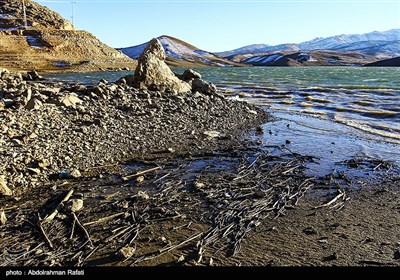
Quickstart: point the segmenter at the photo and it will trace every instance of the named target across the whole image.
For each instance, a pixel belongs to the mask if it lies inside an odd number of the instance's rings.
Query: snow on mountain
[[[243,54],[254,53],[258,53],[263,51],[271,45],[263,44],[254,44],[252,45],[251,45],[239,48],[234,50],[221,52],[215,53],[217,54],[224,57],[234,55]]]
[[[183,63],[196,65],[199,66],[229,66],[236,65],[236,63],[229,61],[217,56],[214,54],[200,49],[196,47],[178,39],[168,36],[163,35],[157,38],[163,46],[167,56],[167,63],[174,66],[178,66],[183,65]],[[131,47],[123,48],[119,48],[119,50],[128,56],[134,59],[138,59],[141,54],[147,45],[147,41],[146,43],[139,45]]]
[[[274,46],[260,44],[247,46],[230,51],[216,53],[219,55],[231,59],[235,59],[235,56],[246,56],[249,54],[258,56],[264,53],[280,51],[299,51],[322,50],[360,51],[371,54],[373,53],[379,55],[379,53],[390,56],[397,56],[400,52],[400,48],[397,43],[400,39],[400,29],[393,29],[388,31],[380,32],[376,31],[364,34],[359,34],[341,35],[324,38],[320,37],[298,44],[282,44]],[[247,59],[250,57],[245,57],[245,61]]]
[[[330,49],[344,49],[343,46],[347,44],[351,44],[363,42],[369,42],[373,46],[375,41],[393,41],[400,40],[400,29],[393,29],[383,32],[378,32],[376,31],[364,34],[355,34],[334,36],[325,38],[319,38],[304,42],[299,44],[299,47],[303,50]]]
[[[255,44],[257,45],[252,45],[229,51],[215,53],[218,55],[224,57],[230,57],[238,55],[253,54],[258,54],[267,52],[280,51],[299,51],[300,49],[298,45],[296,44],[283,44],[274,46],[263,44]]]
[[[346,44],[336,47],[336,50],[351,51],[356,51],[365,53],[370,54],[385,55],[391,57],[400,56],[400,40],[394,41],[381,41],[378,40],[374,41],[365,41],[353,43]]]

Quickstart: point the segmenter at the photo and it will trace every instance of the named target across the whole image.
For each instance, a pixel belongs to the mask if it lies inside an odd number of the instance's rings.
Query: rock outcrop
[[[152,39],[139,58],[137,67],[134,74],[134,84],[137,88],[163,92],[176,92],[178,93],[191,91],[191,85],[181,80],[176,76],[165,62],[166,55],[162,46],[158,39]]]
[[[63,18],[57,13],[44,6],[42,6],[35,2],[31,0],[25,0],[26,12],[27,26],[28,28],[43,29],[73,30],[76,30],[71,23],[67,20]],[[24,27],[23,13],[23,9],[22,0],[2,0],[0,4],[1,12],[2,16],[0,19],[0,29],[16,29]]]
[[[81,72],[132,69],[136,67],[136,62],[115,49],[108,46],[103,43],[90,33],[85,31],[76,31],[69,22],[53,11],[30,0],[25,0],[27,17],[27,29],[24,25],[21,0],[1,0],[0,5],[0,66],[12,70],[23,71],[35,69],[39,71],[64,72]]]
[[[185,70],[182,75],[173,73],[169,67],[165,62],[166,55],[161,43],[160,43],[158,39],[152,39],[139,58],[138,65],[133,76],[131,75],[126,76],[117,81],[118,84],[125,84],[132,85],[141,90],[146,89],[153,91],[182,93],[185,92],[198,92],[209,95],[217,93],[217,89],[215,85],[202,79],[200,74],[191,69]]]

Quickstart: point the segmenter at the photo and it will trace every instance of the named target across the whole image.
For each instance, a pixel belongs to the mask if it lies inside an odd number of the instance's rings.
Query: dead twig
[[[159,253],[163,254],[173,250],[180,247],[189,242],[201,236],[204,233],[200,233],[192,236],[186,240],[178,244],[170,246],[165,248],[159,249]]]
[[[158,166],[147,170],[145,170],[141,171],[134,174],[129,175],[122,177],[123,181],[127,181],[131,179],[132,178],[140,176],[145,174],[151,172],[161,169],[162,168]]]
[[[82,225],[74,212],[71,212],[72,215],[76,223],[82,230],[85,234],[87,238],[87,239],[91,246],[93,246],[93,244],[91,240],[90,236],[85,227]]]
[[[41,221],[41,223],[46,223],[52,221],[56,216],[60,210],[64,202],[68,201],[69,199],[72,195],[74,191],[72,188],[66,195],[63,199],[50,214],[51,215],[46,215]]]
[[[326,203],[319,206],[314,207],[313,209],[317,209],[330,206],[331,205],[337,201],[339,199],[345,195],[345,191],[343,191],[339,190],[339,194],[334,198],[330,201]]]
[[[100,223],[106,222],[120,216],[124,215],[126,213],[116,213],[118,214],[114,214],[106,217],[100,218],[97,220],[91,222],[87,222],[83,224],[83,226],[87,226]]]
[[[44,237],[51,249],[53,249],[54,248],[52,243],[50,239],[48,237],[42,225],[43,221],[43,219],[42,221],[38,212],[37,216],[38,220],[37,225],[39,227],[40,231]]]

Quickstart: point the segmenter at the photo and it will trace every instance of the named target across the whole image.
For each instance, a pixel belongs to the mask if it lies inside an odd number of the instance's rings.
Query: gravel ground
[[[41,185],[52,177],[81,177],[93,167],[98,167],[152,154],[164,155],[191,154],[198,152],[211,151],[217,148],[232,145],[239,140],[246,130],[264,122],[268,119],[268,114],[262,110],[246,103],[230,101],[219,95],[206,95],[198,93],[178,94],[140,91],[121,82],[117,83],[100,82],[96,87],[86,87],[82,85],[50,84],[43,81],[25,81],[21,74],[11,74],[4,70],[0,70],[0,173],[6,186],[17,197],[27,190]]]

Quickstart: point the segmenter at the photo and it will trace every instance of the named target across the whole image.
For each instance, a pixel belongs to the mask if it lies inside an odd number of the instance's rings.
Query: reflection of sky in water
[[[290,151],[304,155],[309,155],[319,158],[318,164],[312,163],[308,165],[310,175],[323,175],[332,172],[336,164],[354,157],[368,157],[387,160],[396,162],[400,165],[400,150],[399,145],[385,143],[374,140],[370,140],[363,138],[361,134],[353,129],[337,123],[308,116],[284,113],[272,113],[278,121],[264,124],[264,134],[256,137],[259,140],[263,141],[265,145],[284,145],[287,139],[291,143],[285,145]],[[268,134],[270,129],[273,134]]]

